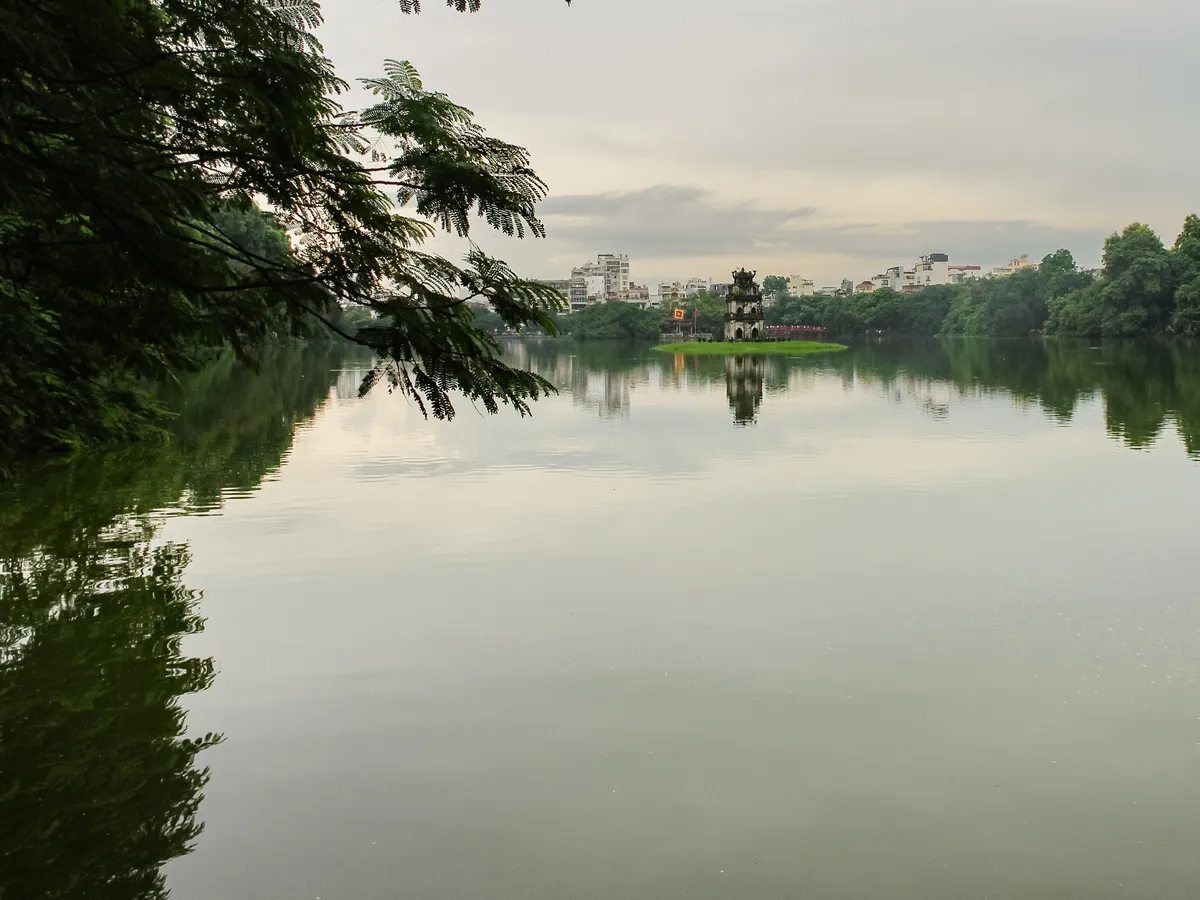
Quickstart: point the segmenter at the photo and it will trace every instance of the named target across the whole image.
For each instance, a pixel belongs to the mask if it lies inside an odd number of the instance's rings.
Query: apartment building
[[[912,285],[916,287],[925,287],[933,285],[943,285],[949,283],[949,256],[944,253],[931,253],[920,258],[914,267]]]
[[[815,293],[814,281],[797,275],[788,277],[788,291],[789,295],[798,297],[805,296],[813,296]]]
[[[630,263],[628,255],[622,254],[599,254],[597,258],[597,264],[605,278],[605,294],[607,299],[619,299],[623,293],[629,291],[630,281]]]

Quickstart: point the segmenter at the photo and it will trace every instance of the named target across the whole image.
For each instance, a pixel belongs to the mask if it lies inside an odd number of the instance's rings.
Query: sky
[[[573,0],[484,0],[480,13],[461,15],[436,0],[424,0],[421,16],[404,16],[395,0],[324,0],[320,40],[346,80],[381,74],[385,58],[409,59],[431,88],[472,109],[489,133],[527,148],[551,192],[538,208],[549,232],[546,240],[491,238],[481,222],[475,240],[528,277],[559,278],[600,252],[628,253],[637,283],[705,276],[724,282],[735,267],[812,278],[821,285],[861,279],[929,252],[947,252],[954,263],[997,265],[1025,252],[1035,259],[1064,246],[1086,267],[1100,264],[1104,236],[1135,220],[1150,224],[1171,244],[1188,213],[1200,211],[1200,1],[1184,0]],[[448,240],[434,249],[458,252]]]

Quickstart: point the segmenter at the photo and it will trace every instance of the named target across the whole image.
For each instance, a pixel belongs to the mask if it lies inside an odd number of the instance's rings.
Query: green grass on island
[[[847,350],[845,345],[828,342],[802,341],[765,341],[753,342],[676,342],[658,345],[654,350],[672,353],[692,355],[714,355],[781,354],[792,355],[826,353]]]

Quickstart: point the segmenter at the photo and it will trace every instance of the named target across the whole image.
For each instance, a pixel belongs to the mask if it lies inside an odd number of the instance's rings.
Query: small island
[[[833,352],[848,349],[845,345],[821,341],[787,340],[796,329],[777,329],[775,334],[766,326],[763,300],[755,279],[756,273],[743,268],[732,272],[733,282],[725,299],[728,308],[724,320],[724,341],[712,341],[710,335],[697,333],[694,325],[691,332],[684,332],[677,328],[676,332],[662,334],[663,343],[653,348],[658,351],[692,355],[742,355],[746,354],[801,355]],[[682,312],[676,309],[676,319],[681,318]],[[825,329],[818,329],[823,336]]]
[[[684,341],[662,344],[652,348],[658,351],[680,354],[695,355],[724,355],[728,354],[745,355],[775,354],[784,355],[802,355],[834,352],[846,350],[846,345],[830,342],[804,341],[768,341],[744,341],[714,342]]]

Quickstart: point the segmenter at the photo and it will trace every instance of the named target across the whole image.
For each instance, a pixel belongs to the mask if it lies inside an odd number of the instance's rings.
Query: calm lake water
[[[256,378],[225,361],[179,386],[167,400],[181,412],[172,444],[88,459],[0,493],[0,891],[5,900],[171,897],[175,900],[675,900],[685,898],[1030,898],[1195,900],[1200,894],[1200,349],[1135,345],[911,344],[862,347],[823,359],[676,358],[641,349],[545,342],[509,350],[561,388],[527,420],[462,411],[454,423],[431,423],[386,391],[356,399],[363,362],[318,352],[279,351]]]

